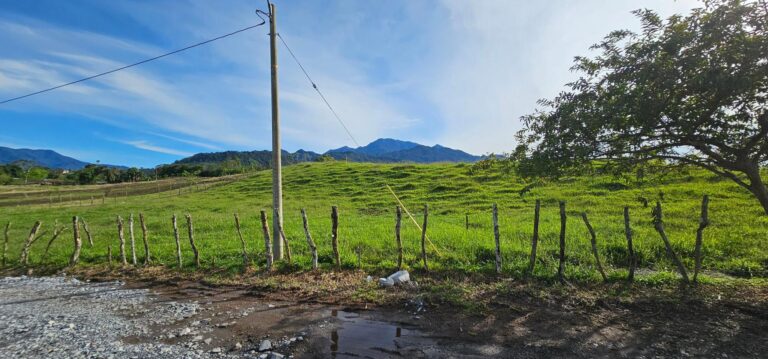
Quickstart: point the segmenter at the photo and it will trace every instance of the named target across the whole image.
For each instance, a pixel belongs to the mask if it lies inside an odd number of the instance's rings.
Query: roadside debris
[[[410,276],[408,270],[401,270],[393,274],[386,278],[380,278],[379,281],[380,286],[385,287],[390,287],[399,284],[410,282]]]

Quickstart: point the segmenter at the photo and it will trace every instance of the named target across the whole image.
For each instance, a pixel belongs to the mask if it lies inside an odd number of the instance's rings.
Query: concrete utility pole
[[[281,147],[279,127],[278,86],[277,72],[278,68],[277,62],[276,23],[276,13],[274,4],[269,3],[270,35],[271,71],[271,88],[272,110],[272,151],[273,207],[273,255],[275,260],[279,260],[283,259],[283,243],[280,231],[282,227],[282,186],[281,163]]]

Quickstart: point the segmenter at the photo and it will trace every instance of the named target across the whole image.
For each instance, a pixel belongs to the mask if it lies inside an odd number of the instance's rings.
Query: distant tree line
[[[70,185],[105,184],[146,181],[158,179],[177,177],[215,177],[243,173],[263,169],[263,166],[244,166],[235,158],[218,163],[192,164],[177,163],[159,166],[155,168],[141,168],[133,167],[127,168],[94,164],[90,164],[79,170],[52,169],[41,166],[29,161],[18,161],[0,166],[0,185],[20,184],[66,184]]]

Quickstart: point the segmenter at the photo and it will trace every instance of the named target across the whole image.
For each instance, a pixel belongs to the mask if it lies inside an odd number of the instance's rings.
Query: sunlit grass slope
[[[436,247],[428,247],[430,270],[438,272],[494,272],[494,262],[491,205],[496,202],[499,207],[503,270],[510,275],[521,276],[527,263],[533,224],[534,200],[542,200],[539,253],[536,276],[549,279],[556,270],[559,226],[558,201],[567,201],[567,274],[574,279],[594,280],[595,276],[588,235],[579,213],[586,211],[596,231],[600,254],[615,278],[626,272],[627,256],[622,213],[624,205],[630,206],[635,245],[640,267],[658,271],[672,270],[661,240],[651,224],[651,208],[662,192],[666,229],[675,249],[689,268],[693,267],[693,250],[702,194],[710,195],[710,226],[704,232],[704,269],[742,277],[765,276],[768,259],[768,220],[757,203],[747,192],[728,181],[699,171],[668,176],[662,181],[641,185],[627,184],[610,176],[579,177],[536,186],[522,197],[519,193],[525,184],[513,176],[492,172],[470,175],[468,164],[401,165],[329,162],[292,165],[284,169],[284,209],[285,231],[292,248],[295,266],[308,270],[310,258],[301,223],[300,208],[306,208],[311,232],[319,248],[321,266],[332,267],[330,235],[330,206],[337,205],[340,211],[340,236],[342,262],[345,267],[357,266],[356,247],[362,249],[362,264],[365,269],[380,272],[389,271],[397,265],[394,232],[396,201],[384,186],[390,184],[420,224],[424,205],[429,204],[428,236]],[[32,246],[31,265],[65,266],[72,247],[71,217],[76,214],[87,220],[95,238],[95,248],[84,245],[81,265],[106,262],[107,244],[111,245],[116,259],[118,242],[115,216],[120,215],[127,221],[128,214],[143,212],[148,220],[151,250],[158,264],[175,267],[175,248],[171,223],[172,214],[178,214],[186,269],[191,269],[192,259],[183,215],[190,212],[194,221],[196,238],[204,267],[214,266],[235,271],[241,267],[240,244],[234,228],[233,212],[239,213],[254,265],[263,266],[264,243],[258,218],[260,209],[271,213],[271,174],[264,170],[245,179],[201,192],[178,195],[172,192],[122,198],[119,202],[69,208],[21,207],[0,209],[0,226],[11,220],[9,262],[17,263],[22,244],[35,220],[41,220],[48,233]],[[405,214],[403,220],[403,239],[407,268],[419,269],[420,232]],[[54,244],[47,258],[41,257],[55,221],[70,228]],[[137,247],[142,241],[137,217],[135,226]],[[644,207],[637,197],[650,199],[649,207]],[[469,214],[470,228],[465,228],[465,214]],[[141,261],[143,249],[137,249]]]

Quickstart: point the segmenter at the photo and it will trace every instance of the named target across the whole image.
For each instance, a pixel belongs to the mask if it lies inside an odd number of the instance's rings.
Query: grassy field
[[[567,277],[579,281],[598,281],[590,249],[588,233],[579,213],[586,211],[597,233],[599,251],[612,279],[626,276],[627,255],[622,214],[624,204],[631,208],[635,245],[640,267],[648,270],[639,279],[648,281],[671,277],[672,268],[663,244],[651,223],[651,208],[662,192],[666,228],[673,245],[689,269],[693,267],[693,250],[702,194],[710,195],[710,226],[704,231],[703,266],[711,275],[717,272],[740,277],[768,277],[768,219],[751,196],[732,182],[698,171],[666,177],[663,181],[631,186],[610,176],[581,177],[543,184],[520,196],[524,183],[513,176],[492,172],[470,175],[468,164],[403,165],[332,162],[299,164],[284,168],[284,225],[298,269],[310,269],[310,258],[301,223],[300,208],[307,209],[310,228],[319,248],[321,267],[332,268],[330,233],[330,206],[339,205],[341,255],[344,268],[357,266],[355,248],[361,248],[363,269],[383,275],[395,268],[397,258],[394,237],[395,200],[385,187],[390,184],[420,223],[423,205],[430,205],[429,237],[437,248],[427,248],[432,272],[494,273],[494,240],[491,219],[491,204],[498,203],[504,274],[521,277],[527,264],[532,229],[534,200],[542,200],[539,255],[535,276],[548,280],[556,273],[559,229],[558,200],[567,201]],[[271,172],[263,171],[234,182],[180,195],[176,191],[130,196],[91,205],[53,208],[37,205],[0,208],[0,225],[11,222],[8,262],[16,266],[23,242],[35,220],[41,220],[48,233],[33,245],[30,258],[32,266],[64,267],[72,250],[71,216],[78,215],[85,219],[94,235],[95,247],[84,244],[80,266],[106,262],[107,245],[111,245],[117,259],[116,216],[143,213],[147,217],[151,250],[158,264],[175,268],[175,247],[170,219],[173,214],[179,215],[185,270],[192,270],[192,256],[182,215],[192,214],[203,267],[217,267],[236,273],[241,267],[240,244],[234,228],[233,212],[239,213],[254,264],[263,269],[263,239],[258,218],[259,210],[271,208]],[[402,231],[407,269],[419,269],[420,232],[404,214]],[[43,252],[56,221],[68,227],[44,259]],[[141,247],[141,231],[136,223],[136,244]],[[649,207],[644,207],[637,197],[650,199]],[[470,228],[465,228],[465,214],[469,214]],[[143,249],[136,248],[141,262]]]

